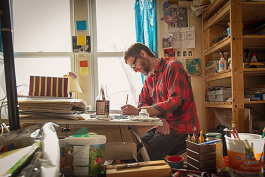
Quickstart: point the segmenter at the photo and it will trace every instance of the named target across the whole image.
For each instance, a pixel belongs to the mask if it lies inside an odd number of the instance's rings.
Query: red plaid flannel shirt
[[[155,71],[154,74],[149,74],[146,79],[144,86],[139,96],[139,107],[148,106],[153,105],[154,107],[162,112],[162,116],[159,118],[165,118],[169,124],[171,131],[174,130],[179,134],[193,134],[192,129],[196,126],[197,130],[200,130],[199,121],[197,117],[197,112],[194,100],[190,81],[187,73],[181,65],[177,62],[171,61],[167,61],[163,58],[158,59],[160,62]]]

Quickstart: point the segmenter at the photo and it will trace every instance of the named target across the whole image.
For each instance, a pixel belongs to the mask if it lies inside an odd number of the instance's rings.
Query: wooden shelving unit
[[[244,49],[265,50],[265,35],[243,35],[243,30],[241,29],[265,20],[265,2],[259,2],[235,0],[219,0],[213,2],[202,15],[203,27],[203,33],[216,26],[223,28],[228,28],[227,23],[230,22],[230,35],[215,44],[211,46],[204,47],[203,51],[204,53],[204,69],[207,63],[212,60],[216,60],[215,55],[221,52],[229,52],[231,56],[232,65],[231,69],[218,73],[208,74],[204,71],[204,77],[205,95],[207,95],[208,87],[213,85],[219,80],[224,79],[231,83],[230,84],[232,89],[232,101],[220,102],[207,102],[205,99],[206,123],[206,131],[209,131],[214,125],[214,119],[213,110],[219,108],[227,109],[228,111],[232,111],[232,119],[238,127],[239,132],[245,132],[244,111],[245,103],[246,105],[261,104],[265,104],[265,101],[244,101],[244,78],[248,77],[265,76],[265,68],[243,68]]]

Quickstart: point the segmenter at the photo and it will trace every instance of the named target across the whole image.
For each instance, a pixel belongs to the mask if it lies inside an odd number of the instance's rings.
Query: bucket
[[[259,176],[263,176],[263,159],[264,140],[261,135],[244,133],[239,133],[239,136],[240,140],[225,136],[227,148],[228,158],[229,162],[230,174],[232,177],[243,176],[253,176],[257,177]]]
[[[106,137],[103,135],[98,135],[94,133],[89,133],[89,136],[85,135],[86,136],[83,135],[79,137],[70,136],[69,139],[68,143],[70,146],[71,166],[73,171],[73,175],[76,176],[90,176],[99,174],[101,172],[103,155],[104,149],[104,145],[106,142]]]

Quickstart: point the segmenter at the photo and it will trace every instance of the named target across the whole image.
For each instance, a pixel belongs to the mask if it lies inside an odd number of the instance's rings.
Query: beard
[[[142,58],[141,57],[141,62],[142,70],[144,71],[140,72],[145,76],[147,76],[148,75],[150,71],[149,66],[149,60]]]

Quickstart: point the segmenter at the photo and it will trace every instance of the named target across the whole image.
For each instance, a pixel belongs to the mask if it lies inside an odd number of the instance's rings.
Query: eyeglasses
[[[131,69],[134,70],[135,66],[136,68],[135,62],[136,64],[137,56],[131,66]]]

